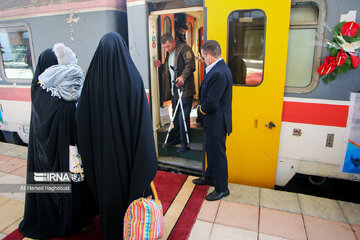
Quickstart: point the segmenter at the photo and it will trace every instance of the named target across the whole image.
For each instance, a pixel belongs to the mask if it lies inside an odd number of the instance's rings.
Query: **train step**
[[[159,156],[158,161],[158,168],[161,170],[169,171],[179,173],[187,174],[191,175],[200,176],[202,175],[202,162],[183,158],[170,156],[171,157],[165,157]]]
[[[201,162],[204,156],[204,154],[202,150],[202,145],[198,143],[190,143],[190,150],[186,152],[182,153],[176,151],[179,149],[180,145],[174,145],[176,146],[168,145],[164,147],[163,148],[163,143],[159,142],[158,145],[158,150],[159,156],[166,157],[175,157],[182,158],[195,161]]]
[[[168,132],[169,125],[166,125],[158,129],[157,135],[158,133],[158,149],[159,157],[171,157],[182,158],[186,163],[186,160],[197,161],[201,163],[204,157],[203,146],[203,135],[202,128],[190,128],[190,145],[189,143],[190,151],[183,153],[176,151],[180,148],[180,144],[176,145],[169,145],[163,146]]]

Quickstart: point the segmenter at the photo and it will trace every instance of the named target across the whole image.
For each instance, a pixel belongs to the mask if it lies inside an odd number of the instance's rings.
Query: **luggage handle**
[[[152,191],[154,195],[155,201],[158,202],[159,202],[158,196],[157,193],[154,182],[152,181],[151,180],[150,186]]]

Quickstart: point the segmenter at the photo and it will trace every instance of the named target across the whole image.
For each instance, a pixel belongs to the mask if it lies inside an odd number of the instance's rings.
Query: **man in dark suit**
[[[205,134],[205,144],[207,155],[207,169],[204,178],[193,179],[193,184],[215,186],[215,190],[206,196],[205,200],[212,201],[218,200],[229,195],[228,182],[228,174],[225,141],[226,143],[226,135],[230,135],[232,131],[232,74],[229,68],[221,57],[221,48],[217,41],[213,40],[207,40],[201,47],[201,53],[206,65],[206,75],[200,87],[200,103],[198,107],[198,120],[203,121],[203,130]]]

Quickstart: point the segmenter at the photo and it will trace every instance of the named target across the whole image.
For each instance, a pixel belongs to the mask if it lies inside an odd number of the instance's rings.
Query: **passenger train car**
[[[108,31],[117,31],[127,38],[130,52],[142,76],[151,107],[155,139],[158,143],[161,127],[159,89],[159,74],[153,63],[155,59],[164,59],[165,55],[159,40],[161,35],[167,32],[175,35],[175,25],[178,20],[187,23],[186,42],[191,46],[196,57],[195,85],[197,89],[196,100],[204,71],[204,65],[200,59],[200,46],[204,40],[215,39],[221,44],[222,56],[233,72],[233,132],[227,139],[229,182],[272,188],[276,185],[284,186],[297,173],[359,181],[359,174],[343,172],[341,167],[344,160],[350,127],[348,119],[351,108],[350,93],[360,91],[359,69],[353,69],[344,74],[340,73],[335,80],[327,84],[321,80],[317,70],[329,54],[325,44],[333,38],[331,30],[341,21],[354,21],[360,24],[358,12],[360,8],[357,0],[345,0],[339,5],[337,0],[280,0],[276,1],[258,0],[229,0],[220,2],[215,0],[130,0],[125,1],[106,0],[57,0],[47,3],[40,1],[36,4],[25,0],[20,4],[0,3],[0,41],[2,45],[0,90],[1,130],[19,137],[22,141],[27,142],[30,113],[30,97],[29,84],[36,61],[41,51],[57,42],[65,42],[78,56],[79,62],[85,73],[100,37]],[[205,160],[197,170],[201,173],[205,167]],[[197,161],[185,161],[189,168]]]
[[[77,55],[79,64],[85,72],[90,63],[92,57],[103,34],[112,31],[119,32],[127,40],[127,24],[126,5],[125,1],[105,0],[95,0],[81,1],[75,0],[35,1],[26,0],[22,1],[1,1],[0,6],[0,33],[1,53],[0,64],[1,68],[0,75],[0,107],[3,120],[0,124],[3,138],[11,135],[9,139],[15,142],[28,142],[30,114],[30,85],[36,63],[41,52],[47,48],[52,48],[54,43],[61,42],[70,47]]]

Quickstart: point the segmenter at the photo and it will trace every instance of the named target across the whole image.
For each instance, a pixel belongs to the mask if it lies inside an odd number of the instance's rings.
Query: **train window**
[[[163,34],[170,33],[168,34],[172,34],[172,26],[171,19],[167,16],[164,21],[164,25]]]
[[[33,75],[33,64],[31,51],[30,46],[30,39],[29,34],[28,27],[24,25],[20,25],[16,26],[0,26],[0,33],[1,55],[1,68],[3,75],[7,81],[14,82],[20,82],[24,80],[28,80],[32,79]]]
[[[264,55],[265,45],[265,31],[266,17],[264,12],[260,10],[238,10],[231,13],[228,18],[228,63],[233,75],[233,82],[238,85],[255,86],[259,85],[262,81],[263,77]]]
[[[316,68],[320,65],[321,49],[321,44],[315,44],[321,41],[318,37],[322,34],[323,28],[321,21],[325,17],[324,12],[319,12],[320,5],[322,4],[322,0],[314,0],[310,2],[308,1],[297,0],[292,2],[288,45],[287,65],[286,74],[285,91],[289,93],[303,93],[311,91],[315,88],[318,82],[318,76],[316,73]]]
[[[294,5],[291,10],[290,23],[291,24],[317,24],[317,10],[315,6],[311,5]]]

